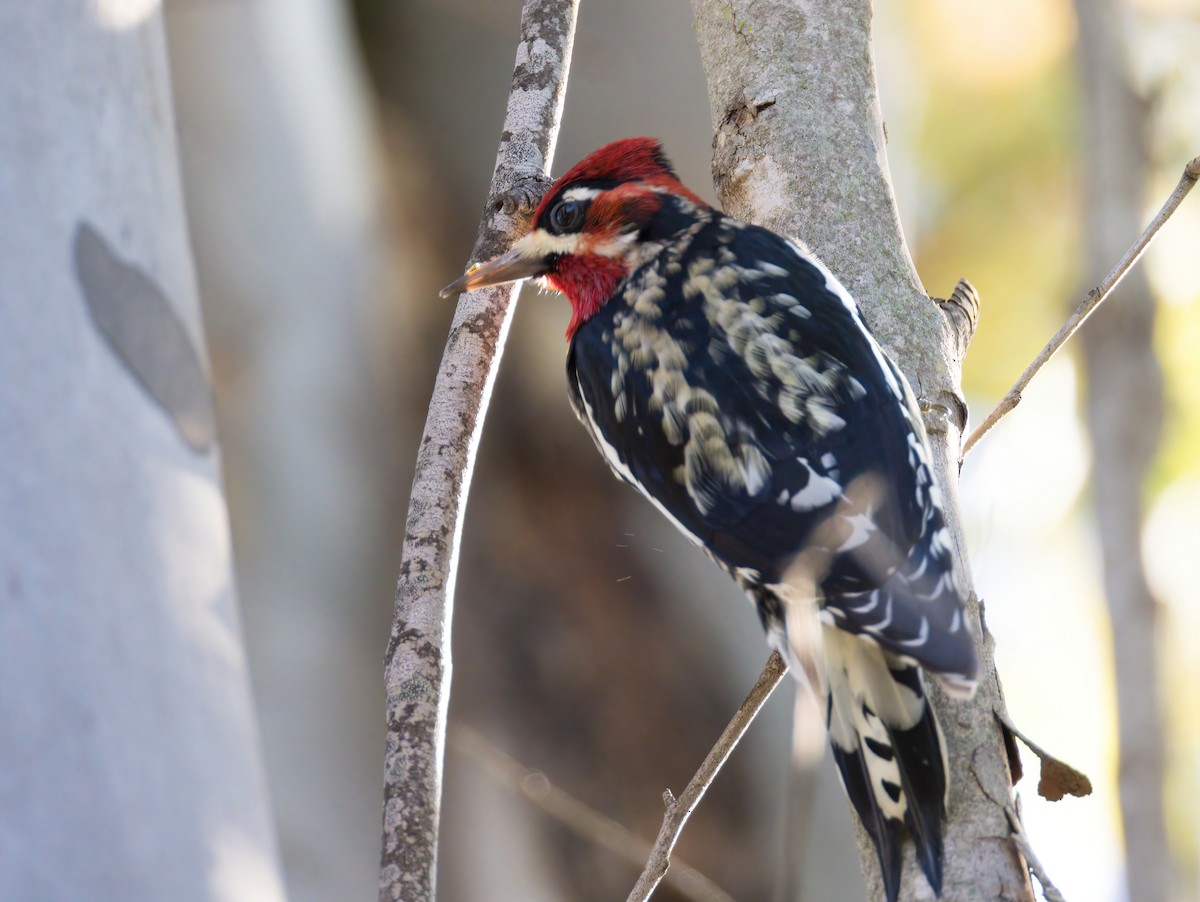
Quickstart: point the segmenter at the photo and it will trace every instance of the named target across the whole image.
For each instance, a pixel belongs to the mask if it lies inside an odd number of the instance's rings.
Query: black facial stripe
[[[582,179],[571,183],[563,188],[563,193],[578,188],[586,188],[603,191],[609,190],[623,183],[615,179]]]
[[[563,202],[563,196],[574,189],[583,188],[599,191],[607,191],[623,183],[615,179],[580,179],[562,187],[554,203],[547,207],[535,225],[553,234],[563,234],[563,232],[556,230],[552,221],[552,214],[557,205]],[[580,200],[586,206],[590,201]]]

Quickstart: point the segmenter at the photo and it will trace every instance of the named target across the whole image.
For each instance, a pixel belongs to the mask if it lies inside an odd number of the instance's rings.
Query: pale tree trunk
[[[1120,757],[1119,782],[1128,895],[1139,902],[1157,902],[1171,898],[1173,870],[1164,811],[1165,750],[1163,717],[1158,686],[1157,602],[1150,593],[1141,553],[1142,491],[1160,437],[1163,411],[1162,378],[1153,346],[1155,304],[1144,270],[1138,269],[1126,276],[1117,298],[1096,314],[1081,335],[1086,378],[1086,413],[1092,448],[1092,487],[1104,569],[1105,592],[1112,625]],[[1111,0],[1077,0],[1082,88],[1085,104],[1084,176],[1086,261],[1084,276],[1093,286],[1141,227],[1148,167],[1146,145],[1146,106],[1130,85],[1122,39],[1119,5]]]
[[[377,668],[394,574],[394,452],[396,421],[392,374],[376,362],[407,359],[407,330],[382,329],[378,310],[401,307],[380,297],[386,285],[383,203],[373,116],[357,69],[345,9],[338,0],[260,0],[252,3],[178,3],[167,8],[167,24],[179,120],[183,176],[216,372],[240,585],[273,799],[290,893],[295,902],[368,898],[377,884],[379,709],[383,699]],[[411,236],[399,250],[402,265],[420,253],[420,236]],[[387,358],[373,353],[380,332],[387,333]]]
[[[960,366],[971,325],[960,308],[931,302],[921,286],[903,238],[890,183],[870,45],[871,0],[850,0],[806,5],[770,0],[692,0],[700,49],[708,83],[714,135],[714,178],[719,198],[727,212],[806,241],[858,299],[873,330],[906,374],[922,404],[954,544],[966,584],[960,588],[973,599],[967,610],[974,633],[981,634],[981,610],[974,598],[958,506],[957,473],[965,411],[959,387]],[[973,703],[950,702],[934,687],[930,692],[946,735],[951,758],[951,800],[946,828],[944,894],[948,898],[1028,899],[1033,895],[1025,865],[1010,841],[1005,811],[1013,788],[1004,739],[993,713],[1004,706],[988,640],[983,642],[980,689]],[[870,898],[883,898],[875,850],[863,830],[858,829],[859,851]],[[933,897],[907,846],[901,899]]]
[[[0,10],[0,269],[0,709],[0,898],[7,900],[273,900],[283,895],[238,622],[229,537],[200,317],[182,206],[162,27],[157,5],[41,0]]]

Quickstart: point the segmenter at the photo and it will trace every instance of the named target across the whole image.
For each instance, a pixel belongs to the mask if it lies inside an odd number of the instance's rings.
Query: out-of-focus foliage
[[[986,304],[963,378],[968,394],[989,398],[1002,393],[1061,323],[1064,300],[1078,279],[1079,220],[1077,136],[1079,128],[1077,92],[1072,57],[1073,17],[1067,0],[989,4],[924,0],[916,6],[908,36],[918,89],[926,98],[921,120],[894,127],[895,140],[914,141],[921,178],[915,208],[902,208],[902,219],[913,221],[918,268],[931,293],[946,292],[960,275],[971,279]]]

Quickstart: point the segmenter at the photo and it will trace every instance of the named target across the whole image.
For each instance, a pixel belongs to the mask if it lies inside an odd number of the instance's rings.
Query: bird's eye
[[[585,208],[584,204],[576,200],[564,200],[552,208],[550,215],[550,223],[554,231],[560,234],[578,230],[583,221]]]

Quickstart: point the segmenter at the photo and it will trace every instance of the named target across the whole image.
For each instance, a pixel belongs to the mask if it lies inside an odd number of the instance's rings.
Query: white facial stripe
[[[521,247],[522,254],[531,257],[547,257],[553,254],[572,254],[576,251],[580,236],[576,233],[560,235],[553,235],[543,229],[536,229],[518,242]]]
[[[590,200],[602,193],[601,190],[587,187],[576,187],[565,191],[562,195],[562,199],[567,200]]]
[[[555,254],[566,255],[580,253],[590,253],[611,258],[623,257],[637,238],[637,233],[632,231],[619,234],[607,239],[594,240],[593,236],[587,236],[587,241],[580,241],[585,237],[579,233],[554,235],[543,229],[536,229],[520,241],[522,254],[531,257],[545,257]]]
[[[610,239],[593,243],[588,249],[589,252],[610,258],[623,257],[637,238],[637,234],[634,230],[617,235]]]

